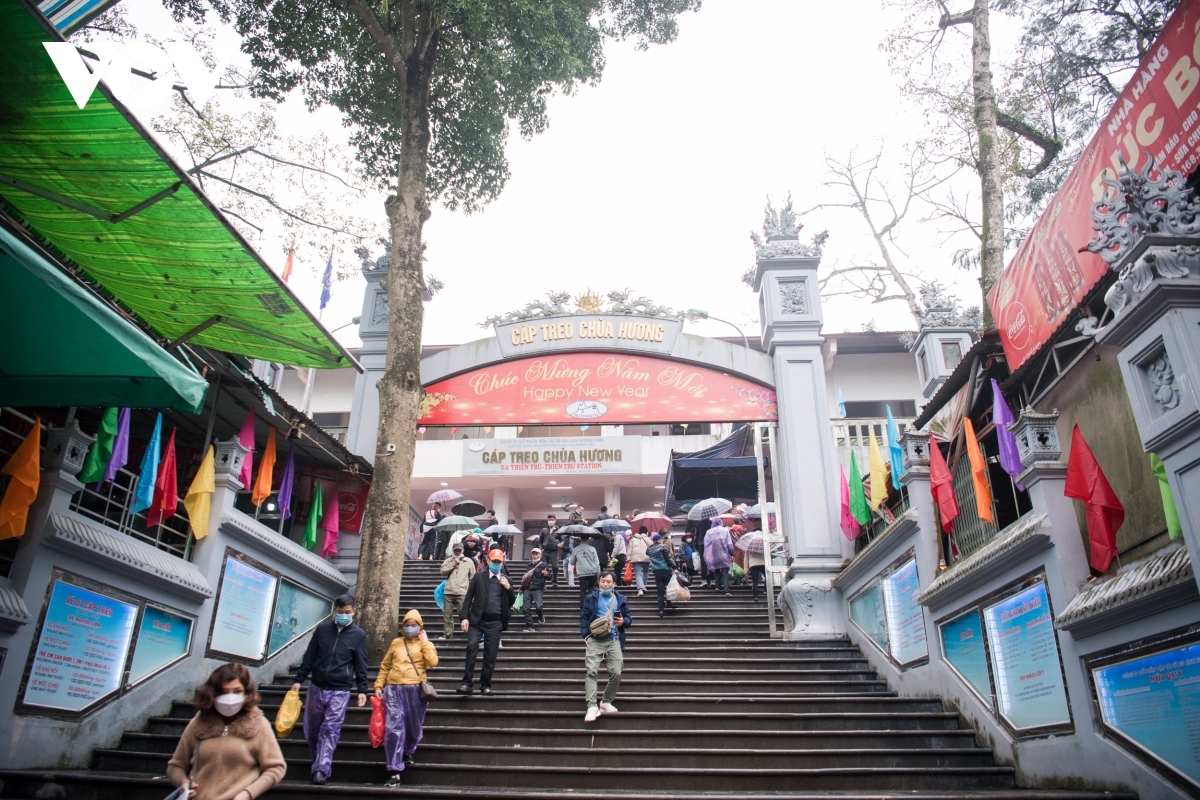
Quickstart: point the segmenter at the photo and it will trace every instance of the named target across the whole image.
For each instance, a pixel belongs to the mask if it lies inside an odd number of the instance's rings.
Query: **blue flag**
[[[844,398],[841,388],[838,389],[837,403],[839,416],[843,418],[847,417]]]
[[[322,280],[322,290],[320,298],[320,310],[323,310],[327,305],[331,296],[332,278],[332,253],[331,253],[324,272]]]
[[[894,488],[901,489],[899,478],[903,470],[902,459],[902,448],[900,442],[900,436],[897,425],[894,419],[890,405],[885,405],[887,425],[886,430],[891,470],[891,480]]]
[[[133,512],[139,512],[147,510],[152,505],[160,459],[162,414],[158,413],[152,434],[142,459],[134,493]]]

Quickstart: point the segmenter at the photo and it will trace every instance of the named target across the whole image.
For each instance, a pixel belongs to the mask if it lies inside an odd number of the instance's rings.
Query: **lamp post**
[[[691,308],[686,312],[690,316],[699,319],[709,319],[727,324],[734,328],[742,337],[744,346],[747,350],[749,349],[748,340],[744,332],[735,324],[727,320],[713,316],[706,311],[701,309]]]

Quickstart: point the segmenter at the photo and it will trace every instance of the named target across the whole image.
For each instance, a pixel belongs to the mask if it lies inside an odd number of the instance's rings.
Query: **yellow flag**
[[[965,417],[964,428],[967,452],[971,467],[978,514],[979,518],[994,523],[994,519],[992,511],[992,495],[987,476],[987,466],[971,422],[970,417]]]
[[[36,417],[30,432],[0,472],[12,476],[0,505],[0,540],[22,536],[25,531],[29,507],[37,497],[40,484],[40,417]]]
[[[184,502],[192,529],[196,539],[201,539],[208,534],[212,495],[215,491],[215,450],[210,446],[194,479],[188,489]]]
[[[874,511],[888,496],[885,461],[872,430],[869,434],[870,443],[869,450],[869,468],[871,496],[870,501],[870,508]]]

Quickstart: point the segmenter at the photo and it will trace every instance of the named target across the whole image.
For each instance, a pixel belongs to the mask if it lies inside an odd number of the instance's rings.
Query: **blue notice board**
[[[192,619],[152,605],[147,605],[140,624],[129,680],[131,684],[140,681],[187,654],[191,639]]]
[[[1092,670],[1104,723],[1200,786],[1200,643],[1198,643]]]
[[[268,650],[272,655],[285,646],[330,616],[332,603],[330,599],[306,590],[284,579],[280,584]]]
[[[1053,623],[1053,617],[1044,583],[1039,583],[984,609],[985,624],[993,660],[996,688],[997,710],[1016,730],[1071,723]]]
[[[943,655],[968,685],[990,708],[992,704],[988,665],[982,621],[978,609],[973,607],[968,613],[940,625],[939,630]]]
[[[264,657],[271,625],[271,614],[278,580],[271,575],[227,555],[218,601],[213,620],[209,646],[211,650],[236,655],[255,661]]]
[[[138,606],[61,581],[54,581],[23,698],[25,704],[76,712],[92,706],[120,689],[126,662],[133,636]]]
[[[850,601],[850,614],[852,621],[885,651],[888,647],[888,637],[886,620],[884,610],[883,593],[880,580],[876,580]]]
[[[924,624],[923,610],[917,599],[920,590],[915,559],[910,559],[883,580],[883,584],[889,644],[892,656],[901,664],[907,664],[928,655],[927,640]]]

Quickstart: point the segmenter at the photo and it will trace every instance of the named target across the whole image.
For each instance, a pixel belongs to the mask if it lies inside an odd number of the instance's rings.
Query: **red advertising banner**
[[[359,483],[345,483],[338,486],[339,520],[339,528],[341,532],[360,533],[368,494],[370,486]]]
[[[771,421],[777,419],[776,392],[752,382],[712,370],[659,358],[599,352],[585,352],[512,360],[443,380],[428,386],[419,417],[420,425],[512,425],[535,424],[619,424],[676,422]]]
[[[1200,0],[1185,0],[1177,9],[1080,158],[1029,235],[987,297],[1011,370],[1015,371],[1044,344],[1109,268],[1099,255],[1085,250],[1093,235],[1091,208],[1110,189],[1102,181],[1103,176],[1114,179],[1122,156],[1132,169],[1142,169],[1151,153],[1157,166],[1180,170],[1186,177],[1200,160],[1200,44]]]

